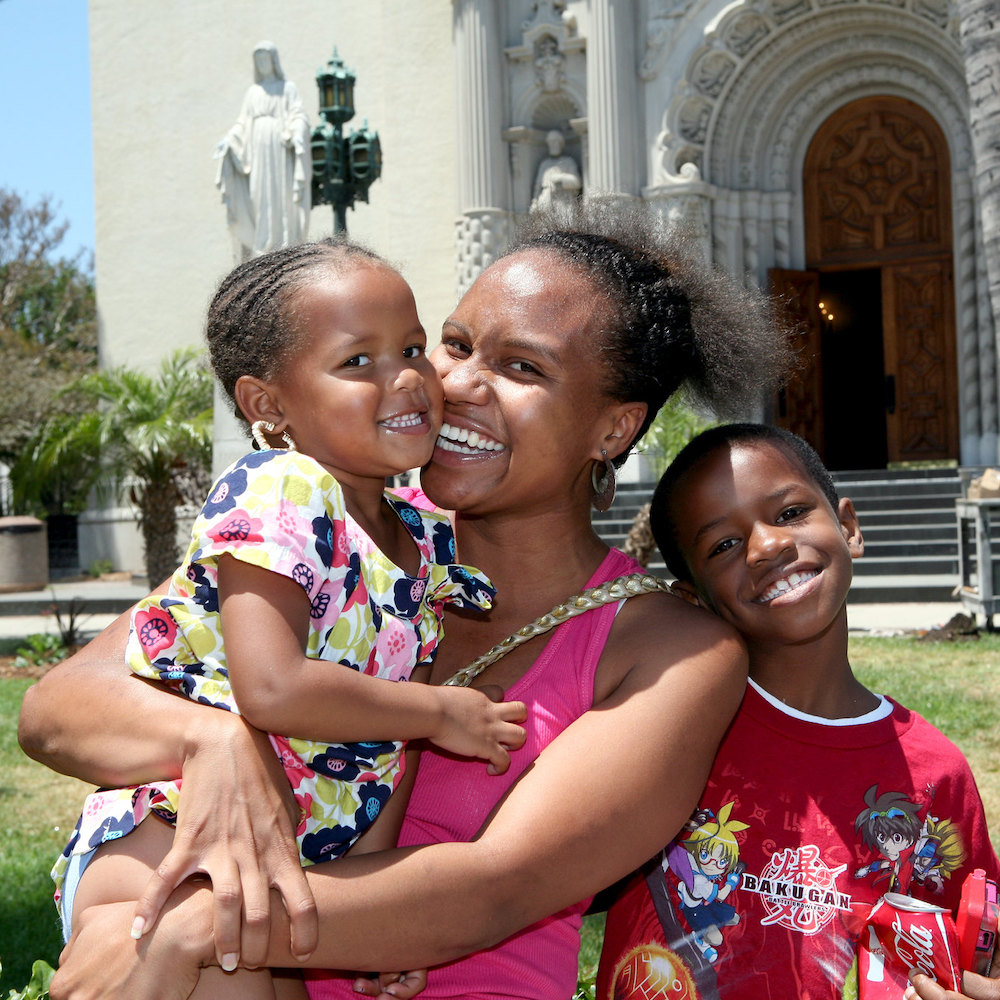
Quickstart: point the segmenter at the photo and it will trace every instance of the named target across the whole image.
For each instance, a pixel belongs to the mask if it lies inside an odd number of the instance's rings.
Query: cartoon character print
[[[874,874],[873,886],[887,881],[884,890],[908,894],[915,883],[935,892],[942,891],[945,879],[960,867],[966,856],[958,829],[952,821],[928,815],[922,820],[919,815],[922,806],[902,793],[893,791],[879,794],[877,782],[867,790],[864,797],[866,807],[859,812],[854,825],[865,845],[880,856],[856,870],[855,877],[860,879]],[[927,789],[929,801],[933,799],[933,787]]]
[[[662,863],[664,875],[671,870],[676,876],[680,911],[691,930],[693,942],[709,962],[717,961],[723,939],[722,928],[736,925],[740,918],[734,907],[726,900],[738,885],[745,866],[739,859],[739,845],[735,835],[750,825],[730,818],[735,801],[721,806],[717,816],[709,809],[698,810],[686,826],[687,834],[673,843],[665,854]]]
[[[966,859],[966,854],[958,827],[950,820],[928,816],[923,825],[920,838],[915,846],[913,860],[913,880],[935,892],[943,892],[944,881],[960,868]]]
[[[880,856],[855,871],[855,877],[860,879],[874,874],[873,886],[887,880],[886,891],[904,893],[908,891],[913,865],[912,854],[921,832],[921,822],[919,818],[920,805],[900,792],[885,792],[879,796],[877,782],[867,790],[864,796],[866,807],[860,811],[855,821],[855,830],[860,833],[863,844]]]

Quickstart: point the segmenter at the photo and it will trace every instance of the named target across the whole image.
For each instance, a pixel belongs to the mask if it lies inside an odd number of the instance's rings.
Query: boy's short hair
[[[650,525],[655,540],[670,572],[678,579],[689,580],[692,576],[678,544],[672,504],[679,480],[705,457],[724,446],[743,443],[771,443],[788,454],[820,489],[834,510],[838,509],[839,497],[831,475],[814,449],[803,439],[791,432],[775,426],[755,423],[731,423],[710,428],[691,440],[673,460],[660,480],[654,492],[650,509]]]

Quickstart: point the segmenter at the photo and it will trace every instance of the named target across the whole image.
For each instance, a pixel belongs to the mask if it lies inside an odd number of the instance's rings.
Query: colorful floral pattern
[[[127,653],[128,664],[139,675],[166,683],[194,700],[238,712],[226,668],[217,591],[217,563],[223,552],[296,581],[311,599],[306,655],[386,679],[406,681],[415,667],[432,660],[442,636],[442,604],[488,609],[495,592],[486,577],[453,562],[455,550],[451,527],[444,515],[419,510],[388,492],[385,498],[412,536],[422,558],[417,576],[410,576],[390,561],[347,513],[339,483],[315,461],[293,451],[264,451],[245,456],[220,477],[194,526],[191,544],[166,596],[146,599],[134,613]],[[402,774],[401,743],[330,744],[272,735],[272,741],[300,804],[299,845],[304,865],[338,857],[372,824]],[[73,838],[53,872],[59,884],[69,856],[126,834],[151,811],[172,821],[180,788],[177,782],[159,782],[140,788],[100,790],[89,797]]]

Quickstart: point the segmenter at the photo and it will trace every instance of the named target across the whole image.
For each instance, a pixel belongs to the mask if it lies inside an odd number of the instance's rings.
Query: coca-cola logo
[[[904,964],[920,971],[936,981],[934,957],[934,933],[932,928],[913,924],[908,926],[904,923],[903,914],[897,914],[892,923],[892,929],[895,935],[894,950]]]

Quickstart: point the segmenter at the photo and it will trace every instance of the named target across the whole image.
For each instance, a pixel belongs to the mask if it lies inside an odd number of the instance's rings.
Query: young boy
[[[719,615],[741,632],[749,650],[751,680],[743,703],[719,751],[699,808],[681,835],[628,882],[609,911],[597,993],[600,1000],[709,998],[841,1000],[858,995],[857,948],[865,914],[887,890],[916,896],[956,911],[964,878],[977,866],[997,880],[1000,866],[990,844],[981,802],[969,767],[959,750],[920,716],[864,688],[848,664],[846,597],[863,541],[852,502],[838,497],[831,477],[814,451],[794,434],[764,425],[738,424],[710,429],[690,443],[669,468],[654,493],[650,524],[679,594]]]

